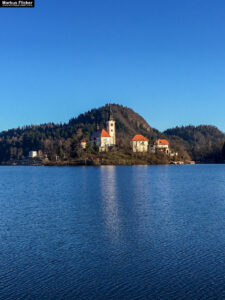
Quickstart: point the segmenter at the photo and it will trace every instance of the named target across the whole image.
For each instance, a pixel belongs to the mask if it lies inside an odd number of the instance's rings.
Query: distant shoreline
[[[31,165],[13,164],[0,164],[0,167],[88,167],[107,167],[114,166],[114,167],[137,166],[177,166],[175,167],[190,165],[224,165],[225,163],[218,163],[212,162],[208,163],[204,162],[205,163],[198,163],[194,164],[186,163],[178,165],[170,164],[125,164],[121,165],[123,164],[118,165],[114,164],[102,165],[84,165],[66,164],[62,165],[56,164],[35,165],[29,164]]]
[[[171,163],[158,163],[154,164],[148,163],[111,163],[105,164],[107,163],[102,164],[96,163],[78,163],[72,162],[74,163],[68,162],[63,162],[58,163],[54,162],[48,163],[32,163],[28,164],[16,163],[4,163],[0,164],[0,166],[34,166],[53,167],[63,167],[70,166],[75,167],[84,166],[88,167],[97,166],[95,167],[102,166],[157,166],[168,165],[166,166],[172,165],[176,166],[185,165],[195,165],[196,163],[185,162],[175,163],[177,164]],[[200,163],[203,164],[214,164],[212,163]]]

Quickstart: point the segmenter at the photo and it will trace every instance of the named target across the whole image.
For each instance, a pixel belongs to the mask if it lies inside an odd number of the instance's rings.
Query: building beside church
[[[87,139],[83,138],[80,143],[80,145],[81,149],[85,150],[87,145],[86,140]]]
[[[138,134],[140,135],[135,135],[131,142],[132,150],[134,152],[148,152],[148,149],[149,139],[148,139],[142,135]]]
[[[153,147],[154,147],[156,151],[162,151],[166,153],[167,154],[171,153],[170,152],[169,146],[169,142],[165,139],[157,139],[155,142]]]
[[[159,152],[163,152],[169,156],[171,157],[175,157],[178,156],[178,153],[171,150],[169,146],[169,141],[165,139],[157,139],[154,143],[154,145],[150,147],[150,152],[154,153]]]
[[[29,158],[33,158],[38,157],[38,152],[36,151],[30,151],[29,154]]]
[[[110,148],[116,145],[116,134],[115,121],[112,115],[111,109],[110,108],[109,119],[106,123],[106,130],[104,129],[99,130],[96,132],[95,132],[92,134],[90,142],[92,147],[95,146],[97,146],[98,147],[100,152],[108,151]]]

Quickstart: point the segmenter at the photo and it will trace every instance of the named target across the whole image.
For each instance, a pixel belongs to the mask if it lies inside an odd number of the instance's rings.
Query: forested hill
[[[209,125],[205,125],[195,126],[190,125],[188,126],[177,127],[167,130],[163,133],[170,139],[178,137],[184,141],[185,146],[185,150],[188,152],[192,159],[202,161],[215,161],[215,162],[223,160],[222,154],[222,150],[225,140],[225,134],[218,129],[217,127]]]
[[[131,141],[134,135],[138,133],[144,135],[150,139],[154,139],[160,135],[159,131],[155,129],[150,127],[148,123],[138,114],[131,109],[117,104],[110,104],[112,115],[116,122],[116,131],[117,141],[119,144],[124,142],[126,144]],[[92,110],[80,115],[76,118],[70,120],[68,126],[74,128],[81,130],[83,134],[90,134],[95,131],[97,127],[102,128],[106,128],[106,122],[109,117],[109,107],[110,106],[106,105],[98,109],[92,109]]]
[[[28,155],[29,151],[34,150],[39,150],[51,160],[55,160],[56,156],[63,160],[68,160],[80,156],[80,140],[84,137],[89,141],[91,134],[99,128],[106,128],[106,122],[109,117],[109,106],[106,105],[97,109],[93,109],[74,118],[65,124],[57,124],[51,123],[39,125],[26,126],[22,128],[13,129],[6,131],[0,133],[0,163],[25,159]],[[199,161],[221,161],[225,159],[225,147],[223,148],[225,140],[225,135],[214,126],[208,126],[204,125],[195,127],[195,126],[178,127],[169,129],[162,133],[152,127],[138,114],[131,109],[117,104],[111,104],[111,111],[116,123],[117,150],[124,152],[130,151],[130,142],[133,136],[137,134],[141,134],[149,138],[151,144],[159,137],[168,139],[172,149],[178,151],[181,157],[185,159],[191,159]],[[222,147],[224,153],[222,156]],[[89,148],[90,151],[95,150]]]
[[[88,140],[93,132],[98,128],[105,128],[109,115],[109,106],[106,105],[97,109],[93,109],[72,119],[67,124],[57,124],[51,123],[39,125],[26,126],[21,128],[13,129],[6,131],[0,133],[0,162],[12,160],[17,160],[22,159],[28,156],[29,151],[34,150],[42,150],[42,152],[47,154],[49,158],[54,157],[57,155],[64,158],[76,157],[79,146],[79,142],[84,136]],[[160,132],[155,129],[151,128],[145,120],[131,109],[118,104],[111,104],[111,109],[113,116],[116,121],[116,126],[117,142],[120,147],[127,147],[130,141],[135,134],[140,133],[153,140],[160,135]]]

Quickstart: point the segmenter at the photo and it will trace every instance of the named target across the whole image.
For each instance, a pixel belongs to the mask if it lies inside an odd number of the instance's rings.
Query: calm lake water
[[[225,165],[187,165],[183,166],[72,167],[0,167],[0,299],[147,299],[225,299]]]

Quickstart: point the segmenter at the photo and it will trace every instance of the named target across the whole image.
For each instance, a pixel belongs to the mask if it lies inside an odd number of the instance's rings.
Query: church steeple
[[[111,106],[109,103],[109,120],[113,121],[114,120],[113,117]]]
[[[111,106],[109,103],[109,119],[106,124],[107,128],[107,130],[112,139],[112,145],[116,145],[116,138],[115,125],[115,121],[113,117]]]

